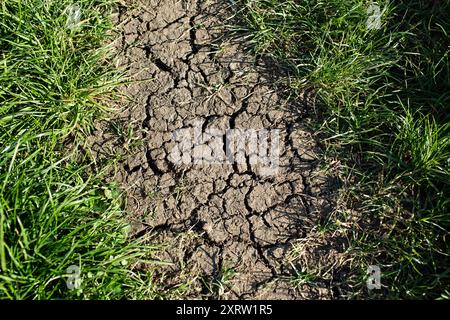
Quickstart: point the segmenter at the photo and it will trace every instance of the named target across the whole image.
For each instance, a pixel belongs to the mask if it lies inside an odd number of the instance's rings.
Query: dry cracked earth
[[[121,155],[117,171],[111,179],[118,182],[125,191],[135,237],[151,236],[151,243],[164,246],[157,258],[166,264],[149,266],[168,291],[177,287],[188,298],[255,299],[285,299],[332,298],[339,295],[339,278],[345,256],[339,239],[322,238],[313,228],[327,213],[333,205],[333,179],[320,173],[319,144],[315,135],[306,128],[309,114],[306,97],[294,103],[285,98],[273,85],[272,75],[265,62],[246,53],[238,41],[227,41],[219,27],[233,12],[226,1],[176,0],[148,0],[121,7],[116,21],[121,38],[117,45],[121,65],[137,81],[123,89],[129,99],[122,113],[107,123],[100,124],[92,142],[94,151],[114,156]],[[170,156],[176,146],[174,132],[200,126],[203,132],[213,129],[225,131],[231,129],[279,130],[279,168],[275,174],[264,174],[248,155],[233,162],[195,163],[175,163]],[[206,142],[206,152],[213,153]]]

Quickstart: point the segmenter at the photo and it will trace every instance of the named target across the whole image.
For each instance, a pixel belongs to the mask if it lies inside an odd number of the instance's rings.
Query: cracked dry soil
[[[309,231],[332,205],[330,179],[319,173],[317,154],[318,143],[304,125],[308,118],[307,108],[300,101],[297,106],[289,102],[274,88],[262,61],[246,54],[237,43],[230,42],[217,45],[221,30],[215,27],[231,14],[226,2],[193,0],[148,0],[135,7],[121,7],[116,22],[121,35],[118,45],[120,64],[127,67],[127,72],[137,80],[149,80],[131,84],[123,90],[131,99],[122,113],[110,122],[123,126],[126,132],[132,132],[132,138],[118,140],[105,122],[99,127],[93,139],[93,151],[125,156],[112,180],[118,181],[126,192],[128,211],[132,213],[134,236],[151,235],[151,243],[165,245],[158,258],[171,264],[154,266],[155,277],[161,277],[167,290],[185,282],[191,284],[185,294],[186,298],[264,299],[333,298],[333,275],[326,279],[319,279],[313,284],[295,285],[292,280],[297,272],[314,269],[324,260],[327,266],[337,262],[340,252],[317,239],[299,255],[291,255],[299,241],[307,239]],[[276,175],[264,176],[247,159],[243,163],[177,166],[169,160],[169,155],[174,145],[173,135],[176,130],[191,127],[199,120],[203,129],[280,129],[280,169]]]

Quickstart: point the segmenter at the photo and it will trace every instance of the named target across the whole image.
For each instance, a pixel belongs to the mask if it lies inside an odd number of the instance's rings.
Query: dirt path
[[[230,14],[221,3],[208,1],[148,0],[146,5],[121,10],[118,22],[122,35],[120,46],[123,65],[131,65],[128,71],[139,79],[154,79],[129,86],[125,91],[133,100],[120,119],[114,119],[115,124],[131,135],[118,144],[106,128],[97,132],[95,141],[102,149],[127,155],[114,178],[122,184],[128,195],[128,208],[133,214],[136,236],[152,233],[155,243],[165,244],[166,248],[159,258],[164,261],[170,261],[173,265],[156,268],[155,276],[162,277],[167,288],[190,282],[187,297],[239,298],[326,298],[333,296],[329,279],[319,279],[312,284],[294,285],[296,279],[301,281],[300,271],[308,269],[310,264],[320,264],[320,259],[336,259],[337,252],[318,239],[306,262],[301,259],[302,253],[292,254],[293,244],[298,244],[299,239],[307,239],[309,230],[329,207],[329,180],[317,173],[317,144],[310,132],[302,127],[308,116],[306,108],[289,104],[271,87],[272,81],[260,68],[261,62],[248,57],[235,43],[217,47],[214,40],[221,32],[214,27]],[[175,162],[173,155],[178,145],[173,135],[181,129],[194,130],[198,127],[204,133],[213,128],[225,132],[229,129],[279,130],[279,171],[267,173],[247,154],[229,163],[217,161],[211,163]],[[215,150],[210,141],[202,146],[208,155]],[[222,145],[223,154],[215,156],[226,159],[226,143]],[[269,142],[276,141],[273,135]]]

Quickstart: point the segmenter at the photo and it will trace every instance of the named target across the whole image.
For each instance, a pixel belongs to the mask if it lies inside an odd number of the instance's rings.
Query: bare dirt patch
[[[273,88],[271,79],[261,68],[262,62],[246,54],[236,43],[218,44],[216,39],[222,32],[217,26],[230,14],[225,2],[192,0],[150,0],[133,7],[121,7],[117,20],[122,39],[118,46],[121,65],[128,66],[127,72],[137,80],[152,79],[127,86],[124,91],[132,100],[120,115],[107,124],[101,123],[92,141],[94,152],[121,156],[119,168],[112,179],[119,182],[126,192],[129,210],[132,214],[135,236],[152,235],[152,242],[166,246],[159,258],[172,264],[155,267],[155,277],[164,277],[164,287],[173,288],[182,283],[190,283],[185,297],[294,299],[299,298],[333,298],[332,278],[297,283],[303,272],[314,269],[307,263],[321,259],[291,259],[293,246],[300,239],[307,239],[309,230],[326,214],[333,204],[331,195],[333,180],[318,173],[318,145],[314,135],[304,125],[308,118],[308,108],[300,101],[294,105]],[[174,134],[177,130],[193,128],[198,122],[204,131],[209,128],[226,129],[277,129],[280,133],[280,168],[276,174],[266,176],[247,157],[238,163],[176,165],[169,158],[175,145]],[[316,254],[328,264],[341,255],[340,248],[314,253],[315,245],[306,247],[300,257]],[[116,139],[118,130],[122,139]]]

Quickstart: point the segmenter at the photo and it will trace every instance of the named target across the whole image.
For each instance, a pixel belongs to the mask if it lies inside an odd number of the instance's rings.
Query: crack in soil
[[[128,85],[123,92],[133,100],[120,116],[132,126],[140,144],[127,154],[113,179],[123,185],[128,197],[128,210],[133,213],[136,238],[151,234],[154,242],[166,244],[168,248],[161,253],[160,260],[173,262],[169,267],[156,266],[155,275],[167,274],[167,288],[174,287],[187,276],[199,289],[189,295],[219,298],[279,298],[286,299],[328,297],[332,294],[328,288],[316,285],[295,287],[288,281],[294,274],[286,258],[294,242],[305,235],[309,227],[305,221],[317,221],[321,209],[317,195],[322,191],[312,192],[313,177],[318,160],[314,156],[304,157],[305,153],[314,155],[318,147],[313,135],[301,127],[302,119],[293,115],[290,103],[268,85],[271,81],[257,66],[255,59],[248,55],[235,43],[229,43],[219,52],[214,44],[222,31],[216,27],[230,13],[223,1],[176,0],[147,1],[144,9],[134,10],[121,7],[116,21],[122,36],[117,46],[122,63],[137,80],[153,79]],[[280,129],[280,169],[276,175],[266,176],[252,163],[249,154],[240,162],[204,165],[198,164],[176,165],[170,161],[170,154],[174,147],[173,133],[180,129],[193,128],[199,119],[202,124],[202,133],[213,127],[221,130],[236,129]],[[219,295],[205,290],[205,283],[218,281],[225,267],[234,269],[236,275],[224,285],[229,289]],[[104,148],[113,143],[100,128],[94,140],[98,148]],[[227,154],[226,138],[223,134],[223,154]],[[110,149],[119,150],[124,147],[116,144]]]

